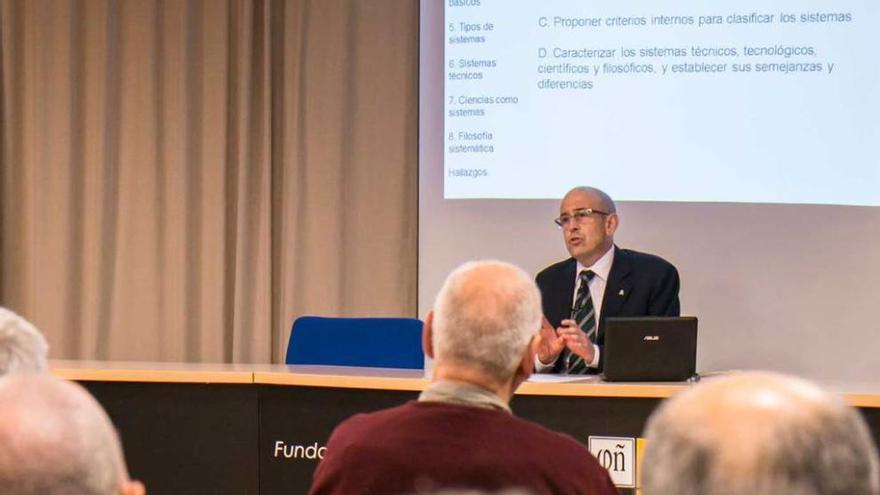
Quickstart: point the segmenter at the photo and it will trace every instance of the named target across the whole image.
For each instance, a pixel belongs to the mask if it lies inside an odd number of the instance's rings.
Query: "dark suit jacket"
[[[606,318],[618,316],[680,316],[679,291],[679,274],[674,266],[658,256],[615,247],[615,253],[605,290],[598,324],[596,344],[601,347],[604,343]],[[562,320],[570,318],[574,292],[577,262],[573,257],[545,268],[535,278],[542,295],[543,312],[550,323],[556,329]],[[559,372],[563,363],[560,358],[552,372]],[[604,360],[604,353],[600,353],[600,371]]]

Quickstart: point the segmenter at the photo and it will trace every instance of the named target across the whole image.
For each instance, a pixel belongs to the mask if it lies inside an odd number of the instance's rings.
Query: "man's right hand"
[[[537,356],[540,362],[544,364],[549,364],[553,363],[564,348],[566,344],[564,338],[558,335],[556,331],[545,317],[543,316],[541,328],[538,335],[536,350]]]

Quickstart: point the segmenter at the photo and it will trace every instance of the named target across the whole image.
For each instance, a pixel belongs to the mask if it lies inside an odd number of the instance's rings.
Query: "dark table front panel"
[[[357,413],[374,411],[399,405],[418,397],[418,392],[399,391],[260,385],[259,395],[260,399],[260,495],[278,495],[305,494],[310,486],[313,472],[319,461],[318,455],[322,453],[331,432],[340,422]]]
[[[418,392],[388,390],[285,385],[158,383],[84,381],[84,385],[106,409],[120,432],[132,476],[145,482],[149,494],[286,495],[305,494],[330,433],[337,424],[354,414],[392,407],[417,397]],[[517,395],[511,404],[514,414],[568,434],[586,445],[590,436],[641,437],[648,417],[662,400],[648,398]],[[861,408],[875,441],[880,437],[880,408]],[[623,495],[633,490],[621,489]]]
[[[590,435],[636,437],[641,435],[648,417],[660,403],[660,399],[591,397],[577,397],[521,395],[515,397],[511,404],[511,408],[517,416],[539,423],[549,428],[569,434],[585,444]]]
[[[167,383],[103,382],[86,381],[80,383],[94,395],[107,411],[120,433],[131,476],[144,482],[150,495],[224,494],[247,495],[260,493],[257,441],[258,435],[258,389],[252,385]]]
[[[555,396],[517,395],[510,405],[517,416],[536,422],[554,430],[568,434],[586,446],[590,436],[600,436],[637,438],[642,436],[645,424],[650,414],[661,403],[660,399],[641,398],[577,397]],[[618,488],[622,495],[634,494],[635,490],[627,488]]]

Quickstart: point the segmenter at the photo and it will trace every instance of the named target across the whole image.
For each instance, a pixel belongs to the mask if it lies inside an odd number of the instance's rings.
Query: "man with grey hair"
[[[0,306],[0,376],[11,373],[28,373],[43,372],[47,370],[47,362],[48,346],[42,334],[29,322],[17,314]]]
[[[571,438],[513,416],[508,404],[518,386],[531,374],[541,320],[540,296],[534,283],[523,270],[506,263],[489,261],[464,264],[448,276],[424,325],[423,344],[426,354],[434,359],[432,382],[416,401],[377,413],[356,415],[338,426],[329,439],[326,454],[316,470],[310,492],[314,495],[405,494],[446,488],[491,490],[524,489],[539,495],[560,494],[608,495],[617,493],[607,473],[583,445]]]
[[[141,495],[145,492],[142,484],[129,480],[119,440],[112,424],[100,405],[80,385],[45,374],[13,374],[0,379],[0,492],[4,495]]]
[[[857,411],[835,396],[804,380],[773,373],[748,372],[707,381],[667,401],[649,419],[646,433],[647,445],[643,462],[642,485],[644,495],[877,495],[880,491],[877,453],[866,424]]]

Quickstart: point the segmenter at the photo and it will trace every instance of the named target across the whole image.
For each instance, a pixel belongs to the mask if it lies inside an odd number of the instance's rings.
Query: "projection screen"
[[[875,355],[880,327],[873,308],[880,303],[880,59],[876,55],[880,7],[870,1],[814,2],[771,1],[716,5],[693,1],[611,2],[476,0],[421,1],[419,172],[419,313],[425,315],[447,272],[466,260],[490,258],[511,261],[533,273],[568,256],[553,220],[562,194],[575,185],[593,185],[616,198],[622,223],[615,238],[619,246],[657,254],[676,264],[682,276],[682,313],[699,316],[698,368],[702,373],[757,368],[785,371],[819,379],[865,380],[880,377],[880,360]]]

